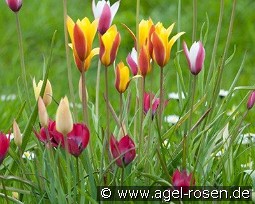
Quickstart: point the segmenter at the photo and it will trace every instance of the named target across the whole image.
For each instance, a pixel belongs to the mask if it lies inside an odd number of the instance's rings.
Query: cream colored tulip
[[[14,140],[15,144],[19,147],[21,147],[22,143],[22,138],[21,134],[20,129],[16,121],[14,120],[13,124],[13,128]]]
[[[47,78],[47,81],[44,94],[43,97],[43,101],[46,107],[47,106],[52,102],[52,87],[50,82]],[[33,81],[33,85],[35,97],[36,101],[37,100],[40,94],[43,83],[43,82],[44,81],[40,80],[37,85],[34,77]]]
[[[72,115],[70,111],[68,99],[66,96],[63,98],[62,98],[59,104],[56,115],[56,130],[61,133],[65,136],[70,132],[72,131],[73,127],[73,122]]]
[[[42,98],[40,97],[42,96],[39,96],[38,101],[38,112],[39,120],[43,128],[44,126],[44,128],[48,127],[49,119],[45,104],[44,103]]]

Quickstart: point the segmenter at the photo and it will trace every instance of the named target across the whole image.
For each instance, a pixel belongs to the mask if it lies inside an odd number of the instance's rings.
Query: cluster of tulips
[[[86,17],[75,22],[68,16],[66,22],[67,29],[71,40],[70,46],[73,51],[73,55],[75,63],[81,75],[80,86],[80,97],[83,104],[84,114],[84,123],[73,123],[72,115],[69,107],[69,103],[67,97],[62,98],[57,109],[55,121],[49,118],[46,108],[51,102],[52,94],[51,85],[49,81],[47,82],[43,98],[39,96],[42,86],[42,80],[37,84],[33,81],[35,96],[38,101],[38,113],[41,126],[40,132],[34,131],[38,139],[45,144],[46,147],[52,148],[62,147],[75,157],[78,157],[88,145],[90,137],[90,133],[87,116],[87,99],[86,92],[85,75],[90,66],[92,58],[99,54],[100,63],[105,67],[107,76],[107,71],[114,62],[121,42],[121,37],[116,25],[112,25],[113,19],[120,5],[120,1],[118,1],[111,6],[109,1],[101,0],[96,3],[93,0],[92,7],[95,20],[91,21]],[[147,20],[142,20],[139,24],[139,33],[136,37],[130,29],[127,29],[130,33],[134,40],[134,46],[126,59],[128,66],[123,62],[116,63],[116,77],[115,86],[117,91],[122,94],[126,91],[130,82],[130,69],[133,77],[138,76],[145,80],[152,68],[152,62],[156,63],[159,67],[163,76],[163,70],[169,61],[172,47],[177,40],[185,33],[183,32],[178,33],[170,38],[174,25],[173,23],[166,29],[161,22],[155,23],[151,19]],[[108,134],[109,146],[112,156],[118,166],[124,168],[136,158],[136,146],[131,136],[125,134],[118,141],[112,134]],[[187,60],[189,69],[194,76],[198,75],[203,66],[205,55],[205,50],[201,41],[193,43],[189,50],[185,42],[183,42],[183,48],[185,56]],[[168,101],[164,99],[162,89],[160,89],[160,97],[156,98],[154,94],[144,91],[142,95],[143,109],[144,114],[151,112],[152,119],[157,115],[161,115]],[[174,173],[172,179],[174,186],[188,186],[196,181],[187,172],[185,168],[181,172],[177,169]],[[0,165],[5,158],[9,148],[10,142],[9,136],[2,133],[0,135]],[[5,0],[11,11],[18,12],[22,5],[22,0]],[[15,143],[20,146],[22,141],[18,126],[15,121],[13,128]],[[248,110],[253,107],[255,100],[254,91],[250,96],[247,106]],[[99,39],[99,48],[92,47],[97,32]],[[108,103],[107,88],[108,88],[106,83],[106,103]]]

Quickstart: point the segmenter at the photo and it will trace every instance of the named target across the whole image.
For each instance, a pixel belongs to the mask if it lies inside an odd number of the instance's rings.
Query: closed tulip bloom
[[[7,154],[9,148],[10,142],[8,137],[7,139],[7,136],[1,132],[0,133],[0,165],[1,165],[3,161]]]
[[[120,1],[115,2],[111,7],[109,1],[102,0],[97,2],[97,4],[95,4],[95,0],[93,0],[92,3],[92,8],[95,19],[99,19],[98,28],[98,32],[102,35],[108,30],[112,23],[113,19],[116,14],[119,7]]]
[[[16,121],[14,120],[13,124],[13,128],[14,140],[15,144],[19,147],[21,147],[22,143],[22,137],[20,129]]]
[[[123,62],[121,62],[117,65],[116,70],[116,77],[115,86],[118,92],[120,93],[124,93],[126,90],[128,86],[130,81],[129,76],[129,70],[127,66],[125,66]]]
[[[49,122],[49,119],[47,111],[44,103],[41,97],[39,95],[38,102],[38,114],[40,123],[43,127],[47,127]]]
[[[107,67],[113,63],[116,57],[119,45],[120,45],[121,38],[116,26],[117,25],[112,25],[107,31],[104,35],[100,35],[100,47],[99,56],[102,64]]]
[[[197,75],[201,70],[202,69],[205,57],[205,50],[201,41],[197,41],[199,42],[194,42],[191,47],[189,51],[186,44],[186,42],[183,42],[183,47],[186,58],[187,59],[190,70],[193,75]]]
[[[249,110],[254,106],[255,100],[255,91],[252,91],[250,94],[247,104],[247,109]]]
[[[110,148],[113,158],[116,159],[116,164],[120,167],[124,168],[125,167],[134,160],[135,156],[136,156],[135,145],[132,139],[127,135],[121,138],[120,141],[117,141],[113,135],[110,138]]]
[[[56,130],[61,133],[65,136],[70,132],[72,131],[73,127],[73,121],[71,111],[70,113],[68,98],[65,96],[66,97],[62,98],[57,109],[56,116]]]
[[[68,149],[69,153],[76,157],[78,157],[86,147],[88,144],[90,136],[90,133],[88,129],[84,124],[78,123],[73,125],[73,128],[71,132],[67,134]]]
[[[152,54],[153,58],[154,61],[162,68],[167,64],[170,58],[171,50],[171,49],[173,45],[180,36],[184,34],[184,32],[181,32],[177,34],[174,36],[169,40],[169,37],[171,33],[174,26],[174,24],[173,24],[167,28],[167,29],[163,27],[162,23],[158,23],[155,25],[155,29],[153,33],[152,32],[151,40],[153,48]]]
[[[172,183],[175,188],[179,190],[182,188],[180,187],[185,187],[187,188],[183,190],[186,191],[187,191],[189,186],[194,185],[196,180],[192,179],[192,174],[189,174],[185,171],[187,170],[179,171],[178,169],[174,171],[172,178]]]
[[[52,95],[53,95],[52,91],[52,87],[50,81],[47,79],[45,90],[43,96],[43,101],[46,107],[47,106],[52,102]],[[40,94],[42,88],[43,82],[41,79],[38,83],[39,84],[36,84],[35,79],[34,77],[33,82],[33,86],[35,97],[35,98],[37,101]]]
[[[137,56],[137,52],[135,48],[132,48],[132,49],[131,53],[129,53],[126,59],[127,63],[129,66],[133,75],[134,76],[138,74],[138,67]]]
[[[151,58],[150,57],[149,52],[146,45],[143,45],[140,50],[140,52],[138,58],[138,62],[139,74],[141,74],[144,78],[151,70],[151,66],[150,62]]]
[[[151,41],[151,30],[154,25],[151,19],[147,20],[141,20],[141,22],[139,24],[139,45],[140,49],[143,45],[149,46],[149,44]]]
[[[14,12],[18,12],[22,6],[22,0],[6,0],[6,2],[9,8]]]
[[[43,127],[41,128],[39,134],[38,132],[34,132],[37,138],[46,145],[46,147],[52,146],[54,147],[58,147],[59,145],[64,146],[64,139],[63,134],[59,133],[56,129],[56,122],[49,119],[49,122],[47,127]]]
[[[90,22],[88,18],[85,17],[84,19],[80,20],[78,19],[75,24],[74,22],[69,16],[67,19],[67,26],[69,34],[72,44],[72,48],[74,53],[74,57],[77,62],[77,59],[83,63],[84,63],[86,59],[90,56],[92,49],[92,44],[97,30],[98,20],[94,20],[93,22]],[[93,52],[92,55],[94,54]]]

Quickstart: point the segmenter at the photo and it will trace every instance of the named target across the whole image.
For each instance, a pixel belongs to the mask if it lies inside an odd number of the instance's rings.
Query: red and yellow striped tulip
[[[118,92],[120,93],[124,93],[126,90],[129,84],[130,80],[129,75],[130,75],[129,72],[129,68],[126,66],[125,66],[123,62],[121,62],[117,65],[116,70],[116,77],[115,86]]]

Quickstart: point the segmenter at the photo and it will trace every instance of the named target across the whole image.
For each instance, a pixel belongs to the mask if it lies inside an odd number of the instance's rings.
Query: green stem
[[[64,135],[65,151],[66,155],[66,159],[67,175],[67,189],[68,193],[67,197],[68,203],[72,203],[71,194],[72,196],[71,192],[71,188],[72,188],[71,184],[72,182],[70,165],[70,157],[68,145],[68,140],[67,135]]]
[[[82,86],[82,101],[83,115],[83,119],[85,124],[89,129],[88,118],[88,109],[87,98],[86,87],[85,74],[83,69],[81,74]]]
[[[124,186],[124,178],[125,168],[122,168],[121,171],[121,186]]]
[[[80,158],[76,157],[76,174],[77,174],[76,178],[77,180],[78,194],[79,196],[79,192],[81,191],[81,185],[80,178],[79,173],[80,175],[79,168],[79,159]],[[78,200],[80,200],[80,198],[78,195]]]
[[[67,0],[63,0],[63,6],[64,24],[64,29],[65,47],[66,58],[67,68],[68,82],[70,95],[71,97],[71,101],[73,104],[74,121],[77,121],[77,117],[78,117],[76,108],[75,104],[75,100],[74,93],[72,77],[71,66],[69,51],[68,42],[67,22]]]
[[[31,112],[31,106],[29,94],[27,82],[26,77],[26,70],[24,58],[24,50],[22,40],[22,34],[20,24],[18,13],[19,12],[15,13],[17,29],[18,37],[19,48],[20,56],[21,67],[22,75],[23,84],[25,89],[26,96],[26,100],[28,101],[29,108]]]
[[[192,38],[192,42],[194,42],[196,38],[197,24],[197,0],[193,0],[193,27]]]
[[[123,117],[123,95],[121,92],[119,96],[120,96],[120,107],[119,120],[120,124],[123,134],[124,137],[125,135],[125,131],[123,125],[123,120],[124,122]]]
[[[163,89],[163,67],[161,67],[160,70],[160,96],[159,111],[159,124],[158,122],[159,126],[158,124],[159,128],[159,134],[161,134],[162,119],[163,111],[163,105],[164,101],[163,94],[164,96]]]
[[[107,137],[109,142],[110,134],[110,126],[109,121],[110,119],[109,114],[109,110],[108,106],[109,100],[108,83],[108,67],[105,67],[105,89],[106,105],[106,118],[107,122],[106,120],[107,128]]]
[[[97,74],[96,85],[96,102],[95,100],[96,105],[95,112],[97,120],[98,120],[99,116],[99,99],[100,83],[100,74],[101,66],[101,62],[99,59],[98,64]]]

